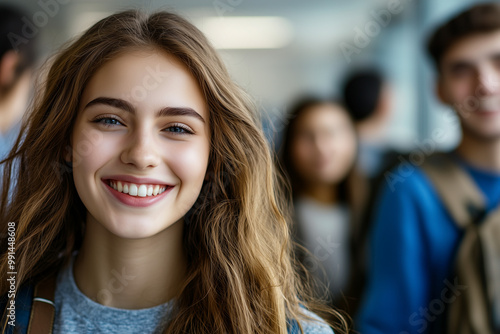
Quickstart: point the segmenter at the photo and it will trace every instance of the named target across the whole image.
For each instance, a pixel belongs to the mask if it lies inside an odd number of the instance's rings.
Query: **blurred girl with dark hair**
[[[298,103],[291,111],[288,125],[286,129],[281,153],[284,167],[291,181],[295,211],[295,228],[297,241],[308,251],[299,251],[300,257],[309,273],[314,277],[317,283],[317,293],[323,293],[325,284],[330,301],[344,309],[344,294],[349,285],[353,264],[352,240],[354,229],[353,223],[361,205],[359,194],[361,179],[355,177],[354,168],[357,150],[357,138],[353,122],[344,107],[338,103],[312,98],[306,98]]]

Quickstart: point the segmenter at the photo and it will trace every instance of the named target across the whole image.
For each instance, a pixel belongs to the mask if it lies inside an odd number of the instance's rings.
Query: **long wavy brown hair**
[[[188,276],[176,302],[166,333],[287,333],[287,321],[304,319],[299,304],[322,315],[335,313],[310,297],[309,290],[297,278],[290,238],[288,201],[283,180],[273,164],[273,159],[253,106],[247,96],[233,83],[217,53],[199,30],[176,14],[160,12],[149,15],[136,11],[125,11],[108,17],[95,24],[79,38],[62,49],[53,61],[13,150],[5,161],[4,180],[15,179],[15,187],[4,181],[0,208],[1,232],[7,233],[7,222],[16,222],[16,253],[17,285],[32,283],[58,272],[80,246],[85,226],[86,210],[75,189],[70,167],[65,164],[64,157],[68,149],[82,91],[89,80],[104,63],[130,50],[157,49],[165,51],[181,60],[195,77],[202,91],[210,114],[211,148],[208,171],[209,180],[205,183],[197,201],[187,214],[183,241],[188,258]],[[8,273],[7,240],[3,237],[1,247],[0,272]],[[0,281],[0,295],[8,291],[6,279]],[[330,325],[345,326],[341,318]]]

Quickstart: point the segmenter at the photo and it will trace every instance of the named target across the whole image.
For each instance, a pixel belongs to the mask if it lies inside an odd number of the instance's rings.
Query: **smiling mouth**
[[[117,191],[121,193],[127,194],[131,196],[138,197],[153,197],[161,194],[165,191],[173,187],[168,185],[148,184],[139,184],[114,180],[106,180],[106,183],[112,188]]]

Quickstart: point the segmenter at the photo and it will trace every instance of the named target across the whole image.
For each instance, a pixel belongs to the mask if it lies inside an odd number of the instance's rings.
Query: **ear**
[[[441,103],[442,102],[444,104],[448,104],[448,99],[446,95],[447,95],[445,91],[443,80],[441,77],[439,77],[436,84],[435,89],[436,96],[437,96]]]
[[[384,83],[381,90],[380,94],[379,99],[376,106],[376,111],[380,116],[385,118],[388,114],[389,115],[392,109],[392,89],[389,85],[388,83]]]
[[[73,162],[72,161],[72,147],[68,145],[67,147],[66,145],[64,156],[64,160],[69,163]]]
[[[15,70],[20,58],[19,54],[12,50],[6,52],[0,60],[0,86],[9,86],[15,78]]]

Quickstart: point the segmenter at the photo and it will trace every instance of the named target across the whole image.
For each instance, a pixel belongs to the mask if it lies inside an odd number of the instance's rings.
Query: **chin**
[[[120,219],[115,222],[108,224],[103,224],[104,228],[106,228],[109,232],[118,237],[125,239],[141,239],[151,237],[165,230],[174,223],[167,223],[163,222],[160,224],[152,220],[147,221],[135,219],[126,219],[120,220]]]
[[[493,141],[500,140],[500,126],[493,127],[485,126],[478,126],[476,127],[464,127],[464,135],[467,135],[473,137],[482,141]]]

